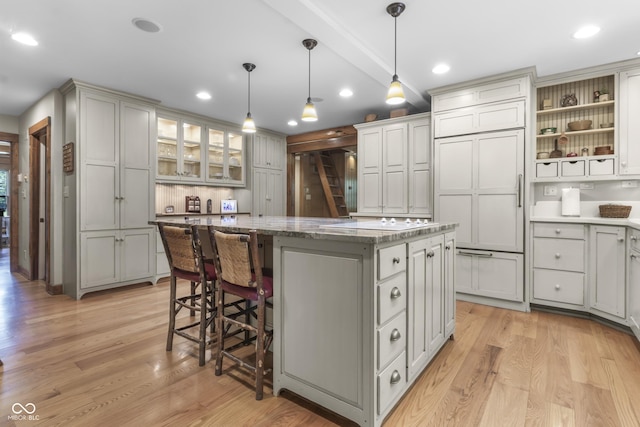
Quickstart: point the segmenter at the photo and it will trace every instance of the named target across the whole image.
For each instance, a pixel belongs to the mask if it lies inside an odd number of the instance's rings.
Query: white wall
[[[19,118],[17,117],[4,115],[0,115],[0,132],[3,132],[17,134],[19,133]]]
[[[58,90],[52,90],[22,114],[19,119],[19,127],[14,133],[20,133],[19,148],[19,173],[29,176],[29,128],[47,117],[51,117],[51,227],[50,246],[51,280],[52,285],[62,284],[62,263],[63,259],[62,230],[63,206],[62,208],[63,192],[62,148],[64,142],[64,121],[63,98]],[[29,246],[29,187],[30,183],[21,182],[18,190],[19,208],[19,265],[28,271],[30,263],[28,251]]]

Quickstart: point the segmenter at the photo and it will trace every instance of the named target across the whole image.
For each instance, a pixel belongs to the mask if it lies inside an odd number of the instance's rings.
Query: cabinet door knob
[[[630,238],[632,241],[636,241],[637,240],[637,236],[635,235],[631,235]]]
[[[396,370],[395,369],[391,376],[390,380],[390,384],[396,384],[400,382],[401,381],[401,377],[398,371]]]
[[[556,253],[555,256],[556,259],[558,259],[562,256],[561,255],[560,253]]]
[[[556,284],[555,287],[556,290],[559,290],[560,289],[560,285],[558,284]]]
[[[560,234],[561,232],[561,231],[559,228],[555,230],[556,235],[557,234]]]
[[[624,242],[625,238],[624,240],[624,237],[619,237],[618,240],[620,242]]]
[[[620,165],[624,167],[625,167],[627,166],[627,162],[626,161],[622,161],[621,163],[620,161]]]
[[[393,341],[398,341],[401,337],[401,335],[398,329],[396,327],[392,332],[390,336],[390,341],[395,342]]]
[[[434,251],[430,251],[427,253],[427,257],[430,258],[432,258],[435,254],[434,255]]]
[[[635,254],[631,254],[630,257],[630,258],[635,260],[637,257]]]
[[[451,245],[447,245],[445,246],[446,250],[451,250]]]
[[[401,292],[398,287],[394,287],[391,291],[390,296],[391,299],[396,299],[400,297],[401,296]]]
[[[394,257],[392,260],[393,264],[399,264],[400,262],[400,258],[398,257]]]

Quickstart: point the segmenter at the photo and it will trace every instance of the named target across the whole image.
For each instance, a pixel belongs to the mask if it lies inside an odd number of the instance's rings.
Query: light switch
[[[557,187],[555,186],[544,186],[544,196],[557,196]]]

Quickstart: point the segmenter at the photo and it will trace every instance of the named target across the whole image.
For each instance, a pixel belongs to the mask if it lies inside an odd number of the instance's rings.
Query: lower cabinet
[[[628,260],[628,289],[629,301],[628,305],[629,311],[629,325],[636,336],[640,341],[640,250],[631,249]],[[640,232],[636,232],[633,236],[636,235],[636,239],[640,238]]]
[[[153,228],[145,228],[141,229],[113,230],[80,233],[80,275],[79,292],[81,297],[82,289],[91,290],[97,287],[112,287],[121,285],[126,282],[149,278],[155,274],[155,244]]]
[[[592,225],[590,229],[589,283],[590,307],[604,317],[617,321],[626,319],[625,301],[626,297],[625,286],[625,262],[626,258],[625,237],[626,231],[625,227]]]
[[[517,302],[523,302],[524,290],[524,260],[522,254],[464,249],[456,249],[456,292],[460,294],[466,294]]]

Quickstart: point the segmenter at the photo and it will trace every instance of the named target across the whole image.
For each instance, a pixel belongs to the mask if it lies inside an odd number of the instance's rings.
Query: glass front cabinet
[[[157,181],[162,182],[174,181],[227,186],[242,186],[246,185],[245,172],[245,151],[244,138],[239,128],[237,130],[185,118],[158,115],[157,142]]]

